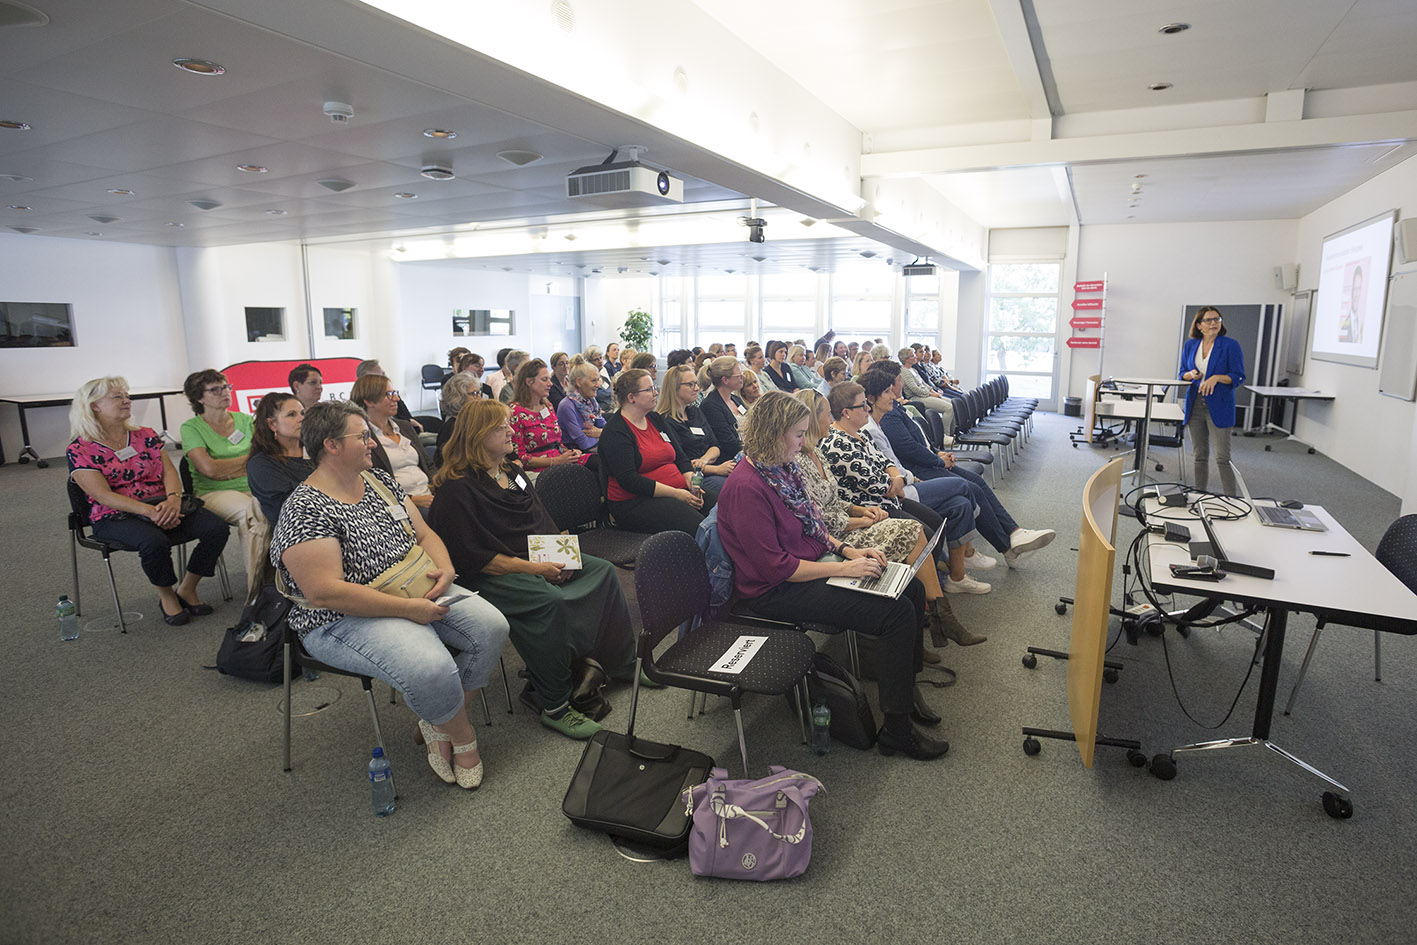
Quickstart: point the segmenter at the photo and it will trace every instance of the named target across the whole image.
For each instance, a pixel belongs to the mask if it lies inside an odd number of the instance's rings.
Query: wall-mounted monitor
[[[75,345],[75,338],[72,305],[65,303],[23,302],[0,302],[0,347],[71,347]]]
[[[1317,359],[1376,369],[1386,303],[1396,210],[1391,210],[1326,237],[1323,242],[1318,286],[1312,305],[1311,354]]]

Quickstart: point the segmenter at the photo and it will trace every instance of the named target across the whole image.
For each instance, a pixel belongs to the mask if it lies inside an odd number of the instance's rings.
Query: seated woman
[[[900,399],[903,390],[901,377],[905,372],[892,362],[878,362],[869,373],[878,373],[892,379],[888,385],[868,382],[865,386],[871,409],[871,419],[881,427],[899,460],[921,481],[955,478],[965,480],[976,509],[976,523],[979,533],[1004,556],[1010,567],[1016,567],[1021,555],[1043,548],[1055,538],[1055,532],[1050,529],[1037,530],[1020,528],[982,476],[956,465],[953,455],[947,452],[936,453],[926,441],[924,433],[906,411]],[[966,555],[965,566],[983,570],[993,568],[997,560],[974,551]]]
[[[873,357],[868,349],[862,348],[854,357],[852,363],[851,380],[859,383],[860,378],[862,377],[873,361]]]
[[[435,439],[435,448],[431,468],[435,470],[441,465],[443,449],[451,436],[457,415],[468,401],[479,397],[481,393],[477,379],[469,373],[457,373],[443,384],[440,396],[440,412],[444,421]]]
[[[743,381],[740,391],[740,396],[744,405],[751,408],[763,394],[763,388],[760,377],[752,368],[744,368],[743,373]]]
[[[802,470],[808,494],[821,512],[832,538],[850,542],[858,548],[878,548],[890,562],[914,562],[925,546],[928,537],[919,520],[891,518],[882,506],[847,503],[841,499],[836,478],[816,447],[830,431],[832,421],[828,400],[813,390],[802,390],[793,395],[810,410],[812,418],[797,464]],[[941,587],[935,567],[919,568],[917,576],[923,586],[932,639],[940,646],[947,639],[973,638],[969,642],[982,642],[987,638],[964,634]],[[938,663],[939,656],[927,650],[925,660]]]
[[[877,638],[875,653],[879,700],[886,721],[877,738],[882,754],[903,753],[918,759],[938,758],[948,750],[948,742],[928,737],[911,723],[935,725],[940,721],[913,683],[922,665],[921,629],[925,624],[923,586],[913,579],[902,596],[894,599],[827,584],[828,578],[878,576],[887,559],[878,549],[857,548],[831,536],[819,508],[812,502],[796,458],[800,454],[811,419],[807,407],[786,393],[770,392],[750,412],[743,430],[744,456],[722,490],[718,514],[718,535],[734,566],[735,590],[753,612],[775,620],[828,622]],[[846,559],[839,562],[818,561],[830,552]]]
[[[815,355],[803,346],[795,344],[788,349],[787,364],[799,389],[813,390],[820,382],[821,378],[816,369]]]
[[[705,514],[705,493],[691,491],[685,475],[693,469],[670,425],[654,410],[657,388],[644,370],[626,369],[617,374],[614,387],[621,409],[608,418],[601,438],[600,455],[607,474],[609,511],[616,524],[628,530],[649,533],[678,529],[694,536]]]
[[[611,342],[605,345],[603,363],[601,370],[601,376],[606,386],[612,385],[614,376],[621,370],[620,362],[621,356],[619,343]],[[589,358],[589,349],[586,354]]]
[[[373,457],[375,467],[392,475],[413,503],[423,511],[431,505],[432,495],[429,484],[431,472],[419,436],[408,421],[397,420],[395,416],[399,402],[399,392],[392,389],[389,379],[381,374],[368,374],[356,380],[351,390],[349,400],[367,414],[376,436]]]
[[[657,381],[658,359],[654,354],[647,352],[644,352],[634,355],[628,366],[630,368],[644,370],[650,375],[651,379]]]
[[[573,664],[591,659],[614,679],[633,679],[636,643],[626,601],[613,564],[585,555],[581,570],[563,570],[561,565],[528,561],[528,536],[560,533],[515,459],[507,408],[493,401],[475,401],[463,409],[435,480],[437,495],[429,516],[430,525],[445,538],[462,585],[477,591],[509,620],[511,642],[525,661],[530,678],[531,701],[539,707],[541,724],[571,738],[587,739],[601,728],[596,722],[609,712],[609,704],[595,692],[584,703],[573,700]]]
[[[305,457],[300,437],[305,409],[296,396],[271,393],[261,399],[255,414],[250,458],[247,465],[248,482],[266,520],[273,526],[286,499],[313,471],[313,464]]]
[[[732,356],[719,356],[708,363],[700,372],[699,383],[705,392],[700,401],[700,408],[712,431],[713,436],[719,447],[721,457],[736,457],[741,450],[739,426],[748,409],[739,395],[743,385],[744,370],[741,364]]]
[[[453,590],[455,574],[446,548],[391,475],[372,467],[374,439],[364,412],[351,402],[325,402],[308,410],[300,438],[316,469],[286,500],[273,534],[270,555],[285,593],[295,601],[287,621],[311,657],[338,668],[376,677],[400,691],[419,720],[415,741],[427,745],[428,763],[441,780],[472,790],[484,777],[475,734],[464,710],[466,695],[482,688],[497,665],[508,634],[508,623],[491,603],[474,594],[445,607],[436,601]],[[426,574],[435,584],[424,597],[406,598],[383,593],[368,585],[387,569],[403,560],[416,543],[437,566]]]
[[[321,400],[323,393],[323,385],[322,376],[320,370],[309,363],[302,363],[291,370],[288,376],[288,381],[292,392],[300,401],[302,406],[306,408]]]
[[[678,439],[682,450],[690,459],[691,466],[703,473],[703,487],[711,496],[717,496],[724,482],[735,466],[734,456],[724,461],[712,429],[696,402],[699,390],[699,384],[692,369],[685,363],[668,370],[665,383],[658,397],[657,412]]]
[[[513,402],[515,395],[515,378],[521,367],[531,359],[529,352],[522,350],[512,350],[505,356],[502,373],[506,380],[497,393],[497,399],[501,402],[509,405]],[[544,367],[546,362],[540,362]]]
[[[460,363],[462,358],[471,353],[470,349],[464,346],[456,346],[448,351],[448,367],[444,369],[444,382],[458,372]]]
[[[560,424],[549,403],[550,376],[545,361],[531,358],[520,366],[512,384],[511,426],[518,462],[533,475],[550,466],[573,462],[586,465],[595,455],[563,445]]]
[[[918,502],[902,498],[905,482],[903,476],[861,431],[869,419],[868,395],[861,385],[849,381],[834,389],[829,401],[834,420],[831,431],[818,446],[836,478],[842,500],[852,504],[883,506],[892,517],[908,516],[919,519],[928,527],[942,517],[946,523],[945,541],[949,579],[943,584],[947,593],[988,593],[990,586],[965,574],[964,565],[968,542],[967,537],[975,528],[973,505],[965,483],[941,480],[927,490],[920,489]],[[937,558],[942,553],[937,545]]]
[[[567,395],[556,409],[556,415],[561,431],[562,443],[587,453],[596,449],[605,422],[604,413],[595,395],[601,380],[600,374],[592,362],[583,361],[572,367],[568,381]]]
[[[482,356],[474,352],[464,355],[460,358],[457,373],[465,373],[471,375],[476,382],[477,396],[488,397],[495,397],[491,387],[484,379],[485,360]]]
[[[794,392],[800,387],[788,361],[789,347],[785,342],[777,340],[769,340],[765,352],[765,363],[759,375],[767,374],[768,388],[790,393]],[[796,349],[801,352],[800,346]]]
[[[550,364],[551,386],[548,396],[553,412],[559,409],[559,405],[571,389],[569,374],[571,365],[569,353],[562,351],[552,353]]]
[[[220,372],[208,369],[190,374],[184,381],[183,389],[195,415],[181,425],[181,440],[190,468],[194,494],[203,500],[207,509],[229,524],[236,527],[247,577],[248,600],[258,588],[262,571],[261,554],[268,535],[268,525],[250,491],[245,471],[250,449],[253,421],[252,415],[232,410],[232,387]]]
[[[817,391],[825,397],[829,397],[832,389],[836,386],[847,381],[847,374],[848,364],[843,358],[832,356],[825,360],[822,365],[822,382],[816,386]]]
[[[128,383],[122,377],[104,377],[88,381],[76,392],[70,411],[71,442],[67,450],[69,478],[87,494],[94,537],[121,543],[138,551],[144,573],[158,590],[164,621],[173,626],[187,623],[190,615],[200,616],[212,613],[211,606],[201,602],[196,592],[199,579],[213,575],[229,534],[228,524],[206,508],[182,516],[182,488],[179,474],[163,449],[163,440],[155,431],[132,423]],[[171,546],[197,540],[180,585],[171,560]]]

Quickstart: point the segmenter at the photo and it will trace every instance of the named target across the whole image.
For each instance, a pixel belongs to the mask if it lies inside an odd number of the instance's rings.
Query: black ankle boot
[[[884,755],[891,756],[898,752],[918,760],[929,760],[943,756],[950,749],[947,740],[931,738],[912,726],[909,735],[895,735],[885,727],[879,731],[877,739],[877,748]]]

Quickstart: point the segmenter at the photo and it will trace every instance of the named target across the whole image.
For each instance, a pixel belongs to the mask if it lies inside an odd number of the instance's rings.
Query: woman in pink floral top
[[[182,489],[179,474],[163,450],[163,440],[153,429],[134,426],[127,382],[118,376],[89,380],[77,391],[70,410],[71,442],[67,454],[71,480],[85,492],[90,504],[89,515],[95,537],[127,546],[138,551],[145,574],[158,589],[164,620],[173,626],[187,623],[190,616],[210,615],[212,608],[199,600],[196,587],[201,577],[212,576],[230,530],[225,521],[203,508],[185,516],[181,512]],[[197,540],[180,586],[172,564],[171,546]]]
[[[540,359],[530,359],[518,368],[513,383],[511,427],[515,449],[519,463],[529,471],[537,472],[550,466],[573,462],[584,465],[595,456],[573,448],[563,448],[559,422],[549,400],[551,381],[546,363]]]

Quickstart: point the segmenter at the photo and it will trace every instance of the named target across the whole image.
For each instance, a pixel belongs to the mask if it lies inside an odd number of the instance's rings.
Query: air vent
[[[683,182],[664,171],[630,161],[581,167],[570,173],[566,182],[568,198],[589,198],[602,206],[619,208],[649,206],[683,202]]]
[[[631,175],[629,169],[605,172],[593,172],[568,179],[568,197],[580,197],[622,192],[629,190],[631,185]]]

